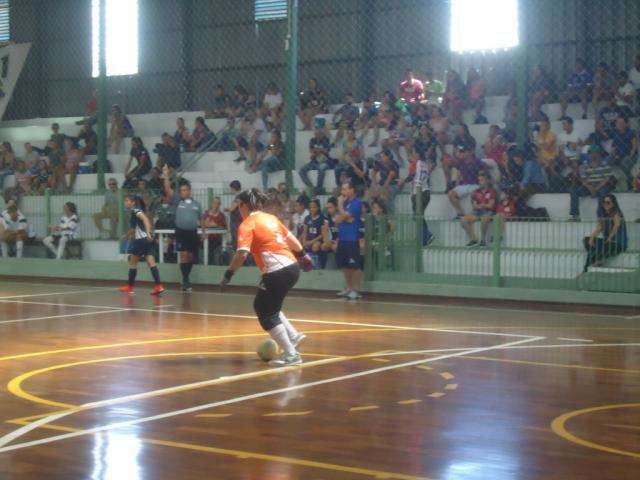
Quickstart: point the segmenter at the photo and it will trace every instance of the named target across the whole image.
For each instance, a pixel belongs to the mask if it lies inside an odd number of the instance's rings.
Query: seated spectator
[[[93,89],[91,97],[87,103],[85,107],[85,118],[75,124],[79,125],[83,125],[87,123],[90,125],[93,125],[97,123],[98,106],[98,93],[97,89]]]
[[[550,187],[553,192],[564,192],[564,182],[559,178],[558,165],[558,141],[556,135],[550,130],[550,121],[546,118],[539,122],[537,134],[535,137],[535,142],[538,152],[538,161],[540,165],[545,171],[550,183]]]
[[[465,214],[461,204],[461,200],[466,197],[471,195],[479,186],[478,175],[484,168],[484,164],[477,158],[473,149],[466,145],[461,145],[457,146],[458,154],[458,159],[455,165],[459,172],[459,177],[454,187],[450,189],[447,195],[450,202],[456,212],[456,219],[462,218]]]
[[[415,77],[411,69],[406,69],[404,79],[400,84],[398,90],[398,97],[402,99],[405,103],[409,105],[412,110],[425,99],[423,83]]]
[[[327,112],[327,95],[325,91],[319,87],[317,79],[313,78],[308,81],[308,87],[306,91],[302,92],[299,99],[300,103],[299,117],[303,125],[303,130],[311,130],[311,124],[316,115]]]
[[[420,157],[425,159],[425,161],[430,162],[435,167],[437,156],[438,141],[428,125],[424,124],[419,127],[417,138],[413,142],[413,149],[417,152]]]
[[[482,115],[485,105],[486,84],[484,79],[475,68],[470,68],[467,75],[466,94],[467,101],[466,106],[469,108],[474,109],[475,115],[474,124],[484,124],[488,123],[486,116]]]
[[[101,233],[105,232],[103,223],[104,219],[109,221],[109,229],[108,231],[110,239],[116,239],[119,216],[118,197],[119,196],[117,179],[113,178],[109,178],[107,185],[108,188],[105,193],[104,200],[101,210],[92,216],[97,230]]]
[[[67,242],[76,238],[77,226],[79,219],[76,205],[72,202],[66,202],[63,208],[63,216],[61,217],[58,225],[49,226],[51,234],[43,239],[43,244],[50,250],[57,260],[63,259]]]
[[[621,108],[617,105],[617,100],[614,94],[609,100],[607,104],[598,112],[598,119],[602,119],[605,123],[606,130],[610,131],[615,129],[615,124],[618,117],[623,116],[623,112]]]
[[[215,135],[206,124],[203,117],[197,117],[195,120],[194,129],[191,135],[191,141],[189,147],[189,151],[195,152],[196,151],[203,151],[210,147],[213,142],[215,142]]]
[[[429,126],[434,133],[438,141],[441,152],[444,152],[445,145],[449,143],[448,131],[449,129],[449,122],[442,109],[436,105],[432,105],[430,108],[430,115]]]
[[[48,143],[46,151],[47,151],[48,163],[51,174],[51,189],[57,192],[66,192],[67,190],[65,170],[65,163],[62,149],[59,149],[58,145],[55,141],[51,140]]]
[[[227,221],[225,216],[221,209],[221,202],[220,197],[214,197],[211,202],[210,208],[203,214],[203,223],[205,228],[218,228],[227,229]],[[211,234],[209,237],[209,256],[208,263],[211,265],[222,265],[223,238],[223,234]]]
[[[633,113],[637,96],[636,87],[630,82],[627,73],[624,71],[620,71],[618,75],[617,90],[616,88],[615,96],[617,105],[621,112],[621,116],[629,117],[633,116]]]
[[[212,118],[226,118],[228,110],[231,105],[231,98],[225,93],[224,88],[222,84],[216,85],[215,93],[212,109],[205,112],[205,118],[209,119]]]
[[[416,149],[412,153],[409,168],[409,175],[398,184],[398,191],[401,191],[406,184],[411,183],[411,200],[413,213],[422,217],[422,246],[425,247],[431,244],[435,237],[430,231],[424,217],[426,209],[430,201],[430,176],[435,167],[434,161],[428,161],[426,156]],[[426,126],[421,127],[426,129]]]
[[[627,250],[628,246],[628,240],[626,224],[623,213],[620,208],[616,197],[612,194],[608,194],[602,198],[602,205],[599,209],[602,213],[597,226],[590,236],[584,238],[584,246],[587,253],[587,257],[583,271],[586,273],[590,266],[601,266],[605,259],[613,257]]]
[[[8,142],[2,142],[0,145],[0,190],[4,190],[4,183],[6,178],[14,174],[16,167],[16,157],[13,151],[11,144]]]
[[[627,181],[627,189],[632,185],[632,170],[636,163],[638,155],[638,140],[635,131],[629,128],[628,120],[623,117],[618,117],[616,121],[616,127],[611,134],[612,140],[611,165],[618,168],[622,171]]]
[[[338,239],[338,225],[336,222],[337,208],[338,202],[335,197],[331,197],[327,200],[325,216],[327,222],[324,226],[323,231],[323,237],[322,252],[331,252],[335,253],[337,251]]]
[[[454,69],[447,72],[446,88],[442,104],[444,110],[453,123],[458,124],[462,124],[463,122],[462,116],[465,100],[466,88],[459,75]]]
[[[122,142],[124,138],[130,138],[134,136],[134,130],[132,125],[127,116],[122,113],[121,107],[115,104],[112,108],[112,114],[111,127],[108,142],[109,147],[112,148],[113,153],[120,154]]]
[[[284,225],[291,229],[292,218],[295,211],[295,202],[291,198],[285,183],[279,183],[276,196],[279,203],[279,216]]]
[[[301,237],[300,241],[305,251],[315,255],[319,261],[322,253],[323,233],[328,227],[328,222],[322,213],[319,201],[315,199],[310,201],[309,206],[309,215],[305,218]],[[315,262],[316,263],[326,264],[326,262]]]
[[[354,103],[354,99],[352,93],[346,93],[344,100],[344,104],[334,113],[332,121],[333,127],[337,129],[336,135],[333,141],[334,144],[338,144],[342,139],[346,130],[350,128],[355,128],[356,120],[358,119],[359,109]]]
[[[374,165],[371,175],[371,186],[368,192],[370,198],[382,198],[388,203],[392,202],[398,190],[399,173],[400,167],[394,160],[391,151],[383,149]]]
[[[250,172],[254,173],[258,170],[261,171],[263,191],[267,192],[269,174],[284,169],[285,165],[284,152],[284,143],[282,142],[281,133],[274,129],[271,133],[270,142],[266,149],[261,152],[258,156],[254,164],[249,168]]]
[[[640,193],[640,170],[638,170],[633,181],[633,186],[632,191],[635,193]]]
[[[589,101],[593,84],[593,75],[587,68],[585,60],[578,58],[575,65],[575,69],[569,78],[567,85],[567,89],[561,96],[561,118],[566,116],[566,111],[569,103],[581,101],[583,112],[582,118],[586,120]]]
[[[283,97],[277,86],[274,82],[270,82],[267,86],[263,99],[262,106],[262,115],[273,128],[280,130],[282,126],[282,122],[284,117],[283,107],[284,103]]]
[[[10,246],[15,246],[16,254],[16,258],[22,258],[23,254],[24,243],[28,237],[28,222],[24,216],[18,209],[13,201],[0,216],[0,241],[2,248],[2,254],[5,259],[9,257],[9,250]]]
[[[363,100],[362,110],[355,125],[356,130],[363,130],[362,136],[363,140],[367,135],[370,128],[374,128],[377,123],[380,106],[380,102],[378,102],[375,94],[371,94]]]
[[[342,142],[341,150],[339,156],[339,161],[335,168],[336,185],[341,185],[340,178],[343,171],[358,186],[363,186],[366,178],[366,171],[364,165],[364,149],[361,142],[356,136],[355,130],[351,128],[347,130],[347,136]]]
[[[496,212],[501,217],[501,243],[505,242],[506,238],[506,222],[512,221],[517,219],[517,198],[509,190],[501,192]]]
[[[495,138],[502,133],[500,127],[494,124],[490,125],[487,138],[485,142],[482,147],[485,157],[489,159],[489,153],[493,147]]]
[[[429,127],[430,118],[426,104],[420,104],[415,107],[415,111],[411,118],[412,136],[416,135],[422,125]]]
[[[98,138],[97,134],[94,130],[91,123],[85,123],[77,138],[82,141],[84,145],[82,149],[83,156],[92,155],[97,155],[97,150]]]
[[[156,166],[151,169],[149,173],[149,178],[146,183],[147,187],[152,193],[155,197],[163,195],[164,183],[162,177],[161,179],[162,172],[161,168]]]
[[[502,134],[498,134],[492,139],[488,140],[483,147],[485,155],[485,158],[491,160],[499,169],[502,176],[504,174],[507,167],[508,159],[508,146]]]
[[[32,180],[31,187],[32,185],[32,191],[40,195],[44,195],[46,189],[51,187],[52,182],[52,178],[51,171],[48,166],[47,162],[45,158],[41,158],[38,163],[35,174],[33,175]]]
[[[599,112],[599,102],[603,101],[608,102],[615,94],[617,86],[616,80],[610,72],[608,64],[605,62],[600,62],[597,67],[593,79],[593,106],[594,112]]]
[[[443,154],[442,161],[443,170],[448,191],[453,185],[451,171],[461,160],[461,154],[468,150],[476,151],[476,140],[470,133],[467,124],[461,124],[456,127],[454,135],[451,141],[453,145],[453,156],[447,154]]]
[[[31,192],[31,186],[33,174],[27,170],[26,165],[24,161],[18,161],[15,173],[15,186],[4,190],[3,197],[5,198],[5,202],[10,199],[15,199],[16,202],[19,202],[20,197],[24,195],[29,195]]]
[[[220,139],[217,145],[217,150],[222,151],[232,151],[236,150],[236,142],[240,134],[239,130],[236,126],[236,120],[234,116],[229,116],[226,123],[224,128],[220,134]]]
[[[296,236],[299,240],[301,237],[306,218],[309,214],[308,206],[309,208],[309,202],[310,202],[307,196],[303,194],[298,197],[294,205],[294,212],[291,219],[291,230]]]
[[[181,165],[181,154],[179,146],[171,135],[165,132],[161,135],[162,142],[155,145],[154,151],[158,156],[156,165],[161,170],[165,164],[169,167],[172,172],[178,169]]]
[[[125,181],[122,188],[129,189],[135,189],[139,181],[148,174],[152,167],[152,165],[148,151],[145,147],[140,137],[134,137],[132,140],[132,146],[129,159],[125,167]],[[132,169],[131,166],[135,158],[136,164]]]
[[[432,70],[425,70],[423,77],[423,86],[425,98],[427,100],[431,103],[439,104],[442,100],[445,90],[444,84],[439,80],[435,79]]]
[[[469,241],[466,246],[469,247],[486,247],[489,228],[496,210],[496,205],[497,195],[496,190],[492,187],[490,179],[485,171],[481,171],[478,175],[478,187],[473,193],[471,198],[473,211],[472,215],[464,215],[461,220],[461,225],[469,237]],[[475,232],[473,224],[478,221],[481,221],[481,231],[480,242]]]
[[[594,132],[590,133],[585,142],[586,145],[598,145],[606,150],[609,148],[610,138],[611,140],[610,132],[604,119],[600,118],[595,120]]]
[[[60,127],[58,123],[53,123],[51,127],[52,133],[49,139],[54,142],[58,145],[59,150],[64,150],[64,142],[67,137],[66,135],[60,132]]]
[[[583,146],[584,142],[580,135],[575,131],[572,117],[564,117],[562,120],[562,124],[563,132],[558,135],[557,139],[559,151],[559,157],[562,164],[566,167],[571,168],[573,172],[576,172],[582,146]]]
[[[532,74],[528,89],[529,107],[529,119],[533,121],[541,121],[545,116],[541,110],[542,105],[548,101],[553,92],[553,82],[550,76],[542,65],[538,65],[532,70]]]
[[[69,175],[69,180],[66,186],[66,191],[69,192],[73,191],[80,166],[80,163],[84,161],[84,156],[82,151],[76,147],[72,139],[67,137],[64,142],[64,155],[63,157],[65,174]]]
[[[400,150],[403,146],[408,155],[412,140],[412,132],[410,127],[406,120],[407,117],[400,111],[395,111],[387,129],[389,134],[389,137],[383,141],[382,149],[388,149],[392,150],[399,165],[403,165],[403,159]]]
[[[517,165],[522,169],[522,173],[521,177],[517,179],[518,193],[518,204],[526,204],[530,197],[538,193],[544,193],[547,188],[547,178],[544,170],[540,165],[536,157],[532,155],[526,155],[521,151],[516,150],[512,155],[513,165]]]
[[[224,212],[229,214],[229,228],[231,236],[231,242],[228,244],[232,251],[235,251],[237,247],[237,238],[238,228],[242,221],[242,218],[240,213],[238,201],[234,199],[229,207],[224,210]],[[230,193],[235,196],[242,191],[241,183],[237,180],[233,180],[229,185]],[[290,226],[286,224],[288,228]]]
[[[248,156],[250,164],[254,164],[258,154],[263,151],[269,140],[269,134],[263,120],[257,116],[255,110],[250,110],[246,115],[240,129],[239,135],[236,140],[236,149],[240,155],[235,162],[246,161]]]
[[[299,172],[300,178],[307,187],[314,188],[308,176],[308,172],[315,170],[318,171],[318,174],[314,193],[317,195],[322,194],[324,190],[324,181],[326,172],[334,167],[334,162],[330,156],[331,142],[326,134],[326,130],[321,128],[317,128],[309,142],[310,161],[301,168]]]
[[[25,152],[22,158],[25,164],[27,171],[31,172],[32,174],[36,173],[38,164],[41,157],[44,153],[44,151],[38,148],[34,148],[31,143],[27,142],[24,145]]]
[[[377,121],[373,122],[374,134],[374,138],[369,146],[374,147],[378,145],[380,136],[380,128],[390,127],[392,128],[397,126],[398,120],[409,115],[406,103],[402,99],[398,100],[393,93],[389,91],[385,91],[383,97],[377,117]],[[364,131],[361,138],[364,138],[368,132]]]
[[[231,106],[227,114],[237,117],[241,117],[245,116],[248,111],[254,109],[252,108],[247,109],[247,104],[249,97],[248,91],[246,90],[244,86],[240,84],[236,84],[234,87],[234,93],[231,99]]]
[[[579,198],[588,196],[598,199],[598,206],[601,207],[601,200],[612,191],[615,186],[615,178],[612,167],[604,160],[604,152],[600,146],[591,146],[589,150],[589,162],[581,168],[578,176],[577,183],[573,185],[570,191],[571,199],[570,214],[572,221],[579,221],[580,217],[579,206]],[[602,212],[598,212],[599,218]]]
[[[174,134],[174,138],[175,142],[180,146],[181,151],[188,151],[192,142],[192,138],[191,134],[185,124],[184,118],[180,117],[176,120],[176,126],[177,128]]]
[[[636,54],[634,61],[634,66],[630,70],[628,75],[629,79],[635,88],[636,90],[636,98],[640,98],[640,54]]]

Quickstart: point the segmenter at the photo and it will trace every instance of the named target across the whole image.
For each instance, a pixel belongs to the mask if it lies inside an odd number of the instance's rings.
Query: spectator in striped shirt
[[[16,258],[22,258],[23,253],[24,243],[28,236],[28,224],[27,220],[24,216],[18,209],[13,201],[0,216],[0,239],[2,247],[2,253],[4,258],[8,258],[9,254],[9,245],[15,245],[16,251]]]
[[[612,191],[615,185],[615,179],[613,169],[608,163],[603,160],[604,150],[598,145],[592,145],[589,150],[589,163],[580,170],[577,184],[572,187],[570,192],[571,198],[570,215],[572,221],[579,221],[579,198],[589,196],[592,198],[597,198],[599,207],[604,197]],[[602,212],[598,210],[598,216],[600,217]]]
[[[50,226],[51,234],[43,239],[43,243],[55,256],[57,260],[63,259],[66,245],[68,241],[76,237],[77,225],[79,221],[76,205],[72,202],[66,202],[63,208],[63,216],[61,217],[58,226]]]

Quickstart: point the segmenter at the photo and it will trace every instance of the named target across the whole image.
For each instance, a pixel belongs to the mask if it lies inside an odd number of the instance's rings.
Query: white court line
[[[45,296],[62,295],[70,295],[84,293],[89,293],[107,291],[117,291],[112,287],[110,288],[99,288],[80,290],[61,292],[54,292],[35,294],[21,295],[17,295],[0,297],[0,300],[4,300],[20,298],[28,298]]]
[[[377,368],[317,381],[257,393],[165,413],[138,419],[114,423],[81,431],[64,434],[9,446],[5,445],[37,428],[74,413],[98,407],[92,407],[88,404],[75,409],[50,415],[18,429],[0,438],[0,453],[12,451],[39,445],[47,444],[67,439],[111,430],[123,427],[174,417],[179,415],[188,414],[221,406],[239,403],[246,401],[326,384],[338,382],[412,366],[439,361],[444,359],[494,350],[545,339],[547,337],[534,337],[492,346],[470,349],[464,351]]]
[[[554,344],[532,345],[521,345],[502,347],[501,350],[534,349],[555,348],[559,349],[566,348],[608,347],[633,347],[640,346],[640,343],[582,343],[578,344]],[[375,355],[377,356],[415,355],[442,352],[451,352],[468,350],[468,348],[445,348],[441,349],[418,350],[408,351],[396,351],[381,352]]]
[[[110,310],[94,311],[84,312],[72,314],[67,314],[48,316],[36,317],[19,319],[0,321],[0,325],[19,323],[43,320],[56,319],[73,317],[84,316],[89,316],[101,314],[123,312],[128,310],[122,309],[117,310],[111,309]]]
[[[625,318],[628,320],[640,320],[640,315],[635,315],[637,316],[631,316]]]
[[[434,327],[418,327],[383,324],[321,320],[289,318],[290,321],[302,323],[308,323],[334,325],[360,326],[365,327],[413,331],[426,331],[447,333],[468,334],[487,336],[498,336],[512,338],[533,338],[533,335],[528,335],[465,330],[455,329],[442,329]],[[181,315],[210,316],[224,318],[232,318],[256,320],[255,315],[228,314],[174,310],[167,310],[147,308],[137,308],[127,308],[126,311],[137,312],[148,312]],[[45,303],[49,305],[81,307],[85,305],[56,303]],[[99,306],[92,305],[91,308],[101,308],[119,310],[125,310],[117,307]],[[35,304],[45,304],[42,302],[31,302]]]
[[[585,342],[590,343],[594,342],[594,340],[578,338],[571,338],[557,337],[558,340],[568,341],[577,342]]]

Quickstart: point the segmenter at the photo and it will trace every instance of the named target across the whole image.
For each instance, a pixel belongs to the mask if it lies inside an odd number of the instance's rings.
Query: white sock
[[[280,324],[268,331],[269,334],[278,345],[285,353],[287,355],[293,355],[297,353],[291,342],[287,333],[286,329],[283,324]]]
[[[8,258],[9,248],[7,243],[6,242],[2,242],[2,252],[3,258]]]
[[[299,333],[295,327],[293,327],[291,323],[286,317],[282,311],[280,311],[279,315],[280,319],[286,330],[289,338],[292,339],[296,337]]]
[[[16,244],[16,257],[18,258],[22,258],[23,254],[24,241],[17,241]]]

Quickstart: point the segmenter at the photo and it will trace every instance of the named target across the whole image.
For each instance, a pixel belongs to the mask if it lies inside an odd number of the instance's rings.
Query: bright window
[[[99,74],[99,13],[101,1],[106,1],[106,60],[108,76],[127,75],[133,75],[138,73],[139,52],[138,23],[138,0],[92,0],[92,75],[96,78]]]
[[[263,21],[283,19],[287,17],[287,0],[255,0],[255,22]]]
[[[451,0],[451,50],[458,52],[505,49],[517,46],[519,42],[518,27],[518,0]]]
[[[5,42],[10,40],[10,11],[9,0],[0,0],[0,42]]]

